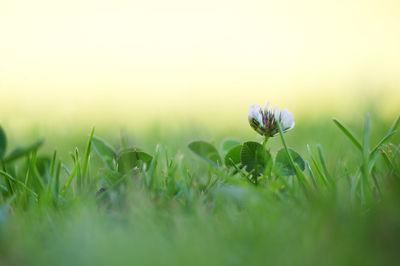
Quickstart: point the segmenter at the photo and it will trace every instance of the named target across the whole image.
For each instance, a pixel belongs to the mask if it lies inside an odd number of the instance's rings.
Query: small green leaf
[[[241,150],[240,159],[242,164],[249,173],[253,171],[257,176],[263,174],[265,170],[272,158],[270,154],[261,144],[257,142],[250,141],[244,143]]]
[[[138,151],[137,149],[127,149],[125,150],[124,150],[119,154],[117,162],[118,166],[118,172],[123,173],[123,174],[136,167],[141,168],[143,167],[143,164],[147,164],[147,170],[153,158],[152,156],[142,151]]]
[[[209,163],[216,167],[219,167],[222,163],[221,157],[220,156],[216,148],[211,144],[207,142],[203,141],[194,141],[188,145],[188,148],[194,153]]]
[[[241,162],[240,158],[242,147],[242,145],[238,144],[240,145],[233,146],[227,153],[224,159],[226,167],[227,166],[231,166],[234,164],[236,165],[240,163]]]
[[[4,156],[6,151],[7,145],[7,140],[6,135],[2,127],[0,125],[0,158],[1,160]]]
[[[44,140],[40,140],[34,143],[29,146],[25,147],[18,147],[14,148],[9,155],[5,157],[4,162],[7,163],[11,162],[22,157],[29,155],[32,151],[36,150],[41,146],[44,144]]]
[[[95,136],[93,136],[92,140],[92,144],[95,151],[99,156],[104,163],[111,169],[113,169],[114,161],[116,157],[116,152],[114,148],[112,146],[102,139]]]
[[[278,151],[275,161],[275,168],[279,171],[281,175],[286,176],[288,176],[295,175],[295,171],[292,167],[290,163],[289,159],[284,149],[282,149]],[[298,165],[303,172],[305,168],[305,163],[301,156],[294,150],[290,148],[289,147],[289,151],[294,163]]]
[[[221,147],[222,153],[223,156],[225,157],[232,148],[240,144],[241,143],[237,140],[231,139],[225,139],[222,143]]]

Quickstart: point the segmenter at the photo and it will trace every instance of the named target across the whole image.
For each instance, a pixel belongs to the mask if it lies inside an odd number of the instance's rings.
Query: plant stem
[[[265,150],[266,148],[266,146],[269,139],[269,136],[265,136],[265,137],[262,144],[264,148]]]
[[[262,144],[264,149],[264,151],[268,156],[269,154],[269,152],[267,147],[267,143],[270,137],[271,136],[265,136]],[[271,174],[266,174],[264,169],[264,176],[267,178],[271,178]],[[258,185],[258,181],[256,176],[255,178],[255,182],[256,186]],[[270,173],[271,173],[271,171],[267,171]],[[267,164],[267,168],[269,167]]]
[[[284,135],[280,122],[278,122],[278,128],[281,139],[284,149],[285,150],[291,166],[293,169],[297,177],[302,185],[302,186],[306,191],[306,186],[308,186],[308,182],[304,175],[300,169],[295,163],[289,151],[289,149],[285,138]]]

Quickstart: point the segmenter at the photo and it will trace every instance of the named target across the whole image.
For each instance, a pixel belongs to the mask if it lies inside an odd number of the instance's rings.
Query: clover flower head
[[[263,109],[258,105],[251,105],[248,114],[248,120],[251,127],[258,133],[263,136],[267,137],[271,137],[275,136],[279,134],[278,121],[281,125],[283,132],[286,132],[293,128],[295,124],[293,115],[286,108],[281,111],[276,106],[273,108],[269,106],[269,102],[267,102]]]

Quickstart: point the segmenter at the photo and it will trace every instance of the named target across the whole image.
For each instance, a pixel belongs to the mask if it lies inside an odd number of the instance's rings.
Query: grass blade
[[[116,159],[117,155],[116,156],[117,153],[112,145],[108,143],[104,140],[98,137],[94,136],[92,138],[92,145],[94,150],[107,167],[111,169],[111,170],[115,170],[115,166],[114,161]]]
[[[8,154],[9,155],[5,157],[4,160],[5,163],[9,163],[20,158],[21,157],[28,155],[32,152],[38,149],[44,144],[44,140],[42,139],[26,147],[17,147]]]
[[[323,172],[322,173],[321,167],[316,158],[311,150],[310,146],[307,143],[307,149],[313,163],[317,171],[318,176],[326,186],[329,185],[328,179],[327,178]]]
[[[392,125],[391,127],[385,136],[382,138],[371,152],[370,154],[370,158],[373,158],[378,151],[380,147],[388,141],[397,131],[396,131],[400,124],[400,116],[399,116]]]
[[[45,184],[42,177],[39,172],[36,166],[37,162],[37,154],[36,150],[32,152],[32,155],[30,163],[31,163],[31,169],[33,176],[33,182],[32,184],[37,191],[40,191],[45,188]]]
[[[332,179],[327,168],[327,166],[325,158],[323,154],[321,145],[319,144],[317,144],[317,148],[318,154],[322,167],[322,169],[324,173],[324,175],[330,184],[332,184]]]
[[[86,180],[83,181],[87,181],[86,178],[87,171],[90,154],[91,151],[92,141],[94,134],[95,128],[93,127],[91,131],[87,145],[84,156],[84,159],[82,167],[82,178]]]
[[[379,142],[370,153],[369,156],[371,160],[376,154],[379,150],[383,144],[387,143],[390,139],[396,132],[397,131],[391,131],[393,132],[388,132]]]
[[[400,116],[399,116],[392,125],[391,129],[388,131],[392,131],[390,132],[397,130],[397,129],[400,125]]]
[[[74,167],[70,174],[64,183],[62,187],[61,195],[64,196],[67,190],[70,186],[75,176],[77,176],[77,180],[78,186],[79,188],[80,176],[80,172],[79,155],[78,148],[75,148],[75,152],[72,156],[74,160]],[[66,167],[63,168],[66,169]]]
[[[372,192],[370,184],[369,161],[369,148],[370,126],[370,119],[369,114],[367,114],[365,122],[363,137],[363,143],[362,150],[363,158],[362,171],[361,190],[363,198],[363,202],[368,203],[370,202],[372,196]]]
[[[281,139],[283,145],[287,155],[289,159],[289,161],[292,167],[295,171],[296,175],[306,191],[306,187],[309,185],[308,182],[300,168],[294,161],[289,150],[282,128],[282,127],[279,121],[278,124],[278,128]]]
[[[333,121],[337,126],[350,140],[360,151],[362,151],[362,147],[361,143],[357,140],[353,133],[351,133],[351,131],[339,121],[335,118],[333,118]]]
[[[1,170],[0,171],[0,175],[2,175],[6,178],[10,180],[24,188],[26,191],[30,193],[37,199],[38,195],[34,191],[27,187],[24,183],[19,180],[15,178],[9,174]]]
[[[315,188],[318,188],[318,184],[317,183],[314,175],[311,168],[309,163],[307,162],[309,161],[304,162],[306,163],[306,168],[309,173],[310,176]]]

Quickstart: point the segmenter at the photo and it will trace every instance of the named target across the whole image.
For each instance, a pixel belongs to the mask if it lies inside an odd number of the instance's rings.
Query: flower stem
[[[267,150],[267,147],[266,147],[269,137],[270,136],[265,136],[265,137],[262,144],[265,150]]]
[[[269,136],[265,136],[265,137],[262,143],[264,150],[264,152],[267,153],[265,154],[269,156],[269,152],[267,148],[267,141],[268,143]],[[255,182],[256,186],[258,185],[258,181],[256,176],[255,178]],[[266,178],[270,176],[269,174],[267,177],[266,175]],[[265,173],[264,174],[265,176]]]
[[[303,186],[302,186],[306,191],[306,186],[308,186],[308,182],[306,178],[300,169],[298,165],[295,164],[293,159],[289,151],[289,150],[280,122],[278,122],[278,128],[282,143],[285,150],[290,163],[292,168],[295,172],[295,176],[296,175]]]

